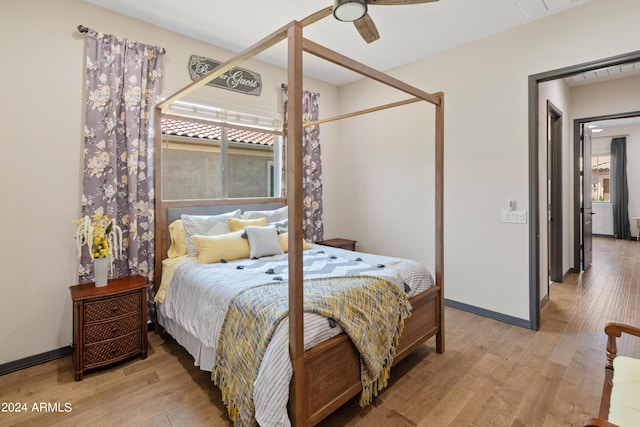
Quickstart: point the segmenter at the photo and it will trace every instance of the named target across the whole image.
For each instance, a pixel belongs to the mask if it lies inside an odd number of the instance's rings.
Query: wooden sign
[[[262,84],[261,77],[259,74],[249,70],[237,67],[206,83],[207,85],[230,90],[241,93],[258,96],[261,94]],[[190,76],[193,81],[197,80],[203,75],[211,71],[222,63],[208,58],[192,55],[189,62],[189,70]]]

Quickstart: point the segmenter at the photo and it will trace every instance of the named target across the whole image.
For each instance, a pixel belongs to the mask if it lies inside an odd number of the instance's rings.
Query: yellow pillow
[[[250,251],[250,247],[247,239],[242,237],[243,231],[235,232],[213,236],[194,235],[192,238],[198,251],[198,263],[202,264],[215,263],[219,262],[223,259],[228,261],[238,259],[249,258]]]
[[[288,233],[280,233],[282,234],[278,234],[278,238],[280,245],[285,253],[288,253]],[[304,238],[303,239],[303,250],[313,249],[312,248]]]
[[[167,254],[169,258],[175,258],[183,255],[187,255],[187,251],[186,236],[182,221],[181,219],[177,219],[172,222],[169,227],[170,241],[171,242]]]
[[[267,226],[267,221],[265,216],[261,218],[254,219],[250,219],[228,218],[227,220],[232,232],[242,230],[247,226]]]

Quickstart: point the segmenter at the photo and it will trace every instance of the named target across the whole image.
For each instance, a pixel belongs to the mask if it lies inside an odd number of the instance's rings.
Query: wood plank
[[[444,94],[440,92],[435,95],[437,99],[435,117],[435,188],[434,190],[435,202],[434,208],[435,212],[435,230],[434,235],[435,239],[434,243],[435,249],[435,279],[436,285],[442,289],[440,296],[440,302],[439,321],[440,329],[436,337],[436,349],[439,354],[445,352],[445,329],[444,306],[444,125]]]
[[[303,147],[303,136],[302,132],[303,114],[302,99],[303,95],[302,54],[302,29],[299,23],[295,23],[288,29],[288,89],[286,155],[286,187],[289,223],[288,244],[289,324],[289,348],[293,369],[289,407],[292,425],[298,427],[304,426],[308,417],[305,403],[310,397],[305,388],[305,380],[303,302],[303,231],[302,227],[303,213]]]
[[[417,97],[436,105],[440,103],[441,97],[423,91],[359,62],[307,39],[303,39],[303,50],[306,52],[350,70],[413,96]]]
[[[340,120],[370,113],[413,103],[418,102],[423,100],[419,98],[413,98],[405,100],[391,103],[376,107],[361,110],[332,117],[304,123],[303,127],[308,127]]]

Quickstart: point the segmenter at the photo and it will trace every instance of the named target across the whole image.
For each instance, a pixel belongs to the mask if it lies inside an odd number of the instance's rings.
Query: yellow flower
[[[76,236],[78,243],[78,252],[81,253],[81,246],[86,245],[89,247],[92,258],[111,257],[111,248],[109,243],[110,238],[116,251],[115,256],[118,260],[121,255],[122,247],[122,231],[108,216],[100,213],[96,213],[73,222],[78,225]]]

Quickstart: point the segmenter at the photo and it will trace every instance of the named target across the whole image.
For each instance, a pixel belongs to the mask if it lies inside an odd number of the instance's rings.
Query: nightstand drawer
[[[139,291],[125,296],[103,300],[102,301],[86,303],[84,307],[84,322],[91,322],[103,320],[141,311],[141,295]]]
[[[106,362],[126,356],[135,354],[141,352],[141,339],[140,332],[138,332],[99,344],[89,345],[85,346],[85,368],[97,363]]]
[[[85,343],[88,344],[122,336],[140,330],[141,326],[141,318],[140,313],[135,313],[125,318],[101,323],[95,323],[85,326]]]

